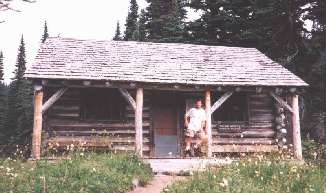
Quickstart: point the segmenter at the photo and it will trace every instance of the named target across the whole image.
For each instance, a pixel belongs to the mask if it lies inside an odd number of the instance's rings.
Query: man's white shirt
[[[186,113],[186,117],[189,117],[190,119],[190,121],[188,125],[188,129],[191,130],[196,131],[196,132],[201,130],[203,126],[203,121],[207,120],[206,119],[206,117],[205,110],[202,108],[192,108]]]

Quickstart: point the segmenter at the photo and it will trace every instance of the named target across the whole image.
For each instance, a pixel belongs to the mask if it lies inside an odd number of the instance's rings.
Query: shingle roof
[[[280,65],[270,59],[256,49],[252,48],[197,45],[187,44],[138,42],[126,41],[79,40],[77,39],[59,38],[49,38],[41,46],[34,63],[27,67],[25,77],[32,78],[48,79],[91,80],[131,81],[135,82],[156,83],[191,84],[208,85],[233,85],[250,86],[254,85],[267,86],[307,86],[305,82]]]

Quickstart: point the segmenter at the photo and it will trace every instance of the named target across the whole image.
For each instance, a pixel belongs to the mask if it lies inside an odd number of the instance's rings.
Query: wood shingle
[[[195,85],[221,85],[225,86],[229,85],[242,86],[308,86],[305,82],[295,75],[279,64],[273,61],[255,48],[195,45],[190,44],[138,42],[127,41],[83,40],[56,37],[58,38],[49,38],[42,44],[34,62],[27,67],[25,77],[33,79],[57,79],[80,80],[94,80],[127,81],[149,83],[182,84]]]

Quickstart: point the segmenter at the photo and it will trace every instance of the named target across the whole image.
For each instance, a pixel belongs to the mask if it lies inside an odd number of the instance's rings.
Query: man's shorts
[[[185,134],[186,137],[191,137],[192,138],[197,137],[201,137],[204,133],[202,130],[196,131],[188,129],[186,129]]]

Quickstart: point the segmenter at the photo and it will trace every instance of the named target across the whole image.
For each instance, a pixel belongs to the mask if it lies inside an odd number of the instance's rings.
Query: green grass
[[[139,181],[139,184],[143,185],[152,179],[153,175],[149,166],[145,165],[134,155],[98,154],[91,154],[84,156],[74,156],[68,160],[64,160],[53,163],[42,161],[32,163],[30,162],[24,162],[17,160],[12,160],[6,159],[0,161],[0,192],[6,192],[21,193],[19,192],[44,193],[46,192],[51,193],[86,193],[109,193],[113,192],[115,193],[124,192],[131,189],[133,181]]]
[[[213,169],[200,173],[196,173],[188,180],[176,183],[166,188],[164,192],[171,193],[220,193],[224,192],[235,193],[306,193],[311,192],[322,193],[326,193],[326,170],[325,166],[306,164],[301,166],[291,165],[287,163],[276,161],[242,161],[244,162],[237,163],[218,169]]]

